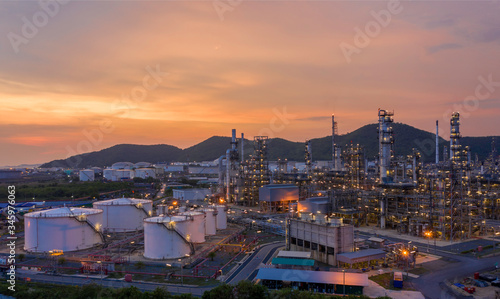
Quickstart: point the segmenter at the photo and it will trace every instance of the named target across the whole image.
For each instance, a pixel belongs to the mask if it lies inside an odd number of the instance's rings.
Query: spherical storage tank
[[[144,219],[144,257],[152,259],[167,259],[183,257],[187,254],[191,253],[190,235],[186,232],[190,229],[188,227],[192,221],[185,216],[160,216]]]
[[[216,233],[216,219],[217,213],[215,209],[202,209],[199,211],[205,213],[205,235],[215,235]]]
[[[187,212],[179,213],[179,216],[185,216],[189,220],[187,228],[186,234],[190,235],[190,241],[194,243],[201,243],[205,242],[205,213],[189,211]]]
[[[152,201],[150,200],[130,198],[120,198],[95,202],[94,202],[92,207],[104,210],[103,211],[103,221],[102,223],[104,231],[109,232],[126,232],[138,230],[143,230],[143,220],[151,216],[152,214]]]
[[[93,247],[102,243],[103,241],[101,232],[103,211],[98,209],[76,208],[63,207],[59,208],[39,211],[28,213],[24,215],[25,227],[25,242],[24,249],[29,252],[47,252],[52,250],[73,251],[85,249]]]
[[[216,224],[216,228],[219,229],[226,229],[227,227],[227,217],[226,210],[227,210],[226,206],[222,205],[214,205],[216,206],[211,206],[211,208],[215,208],[217,211]]]

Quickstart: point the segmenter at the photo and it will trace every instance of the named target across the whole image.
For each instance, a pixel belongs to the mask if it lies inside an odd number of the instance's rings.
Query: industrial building
[[[337,255],[341,253],[350,252],[354,251],[354,227],[351,225],[346,225],[342,223],[341,219],[328,219],[323,223],[318,223],[313,219],[309,220],[295,219],[287,219],[287,250],[298,251],[303,251],[310,252],[312,259],[334,266],[337,266]]]
[[[260,268],[256,277],[262,284],[270,289],[276,289],[289,288],[302,291],[309,291],[319,293],[334,294],[357,295],[363,295],[363,288],[369,285],[368,280],[368,275],[360,273],[340,272],[318,271],[297,270],[268,268]]]

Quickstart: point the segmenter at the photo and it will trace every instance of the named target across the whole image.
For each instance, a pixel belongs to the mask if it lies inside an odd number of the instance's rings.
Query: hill
[[[54,167],[73,168],[83,168],[96,166],[99,167],[109,166],[117,162],[121,162],[125,161],[135,163],[144,161],[153,163],[166,161],[167,162],[176,161],[177,157],[181,154],[182,149],[169,145],[143,145],[121,144],[99,151],[82,154],[73,156],[66,159],[56,160],[41,165],[42,168]]]
[[[142,161],[150,162],[195,161],[207,161],[214,160],[223,155],[230,146],[231,137],[213,136],[202,142],[184,150],[168,145],[136,145],[126,144],[118,145],[99,151],[75,156],[62,160],[57,160],[41,165],[41,167],[61,167],[80,168],[94,166],[108,166],[116,162],[127,161],[135,163]],[[394,147],[396,156],[410,154],[414,148],[421,152],[424,162],[432,162],[435,158],[435,134],[400,123],[393,123],[395,142]],[[377,124],[369,124],[347,134],[336,136],[336,144],[344,148],[348,144],[359,144],[364,147],[366,159],[376,159],[378,152]],[[268,150],[269,160],[285,159],[299,161],[304,161],[305,143],[289,141],[281,138],[274,138],[269,140]],[[491,144],[493,137],[463,137],[462,144],[471,147],[472,159],[477,153],[479,160],[484,160],[489,154],[491,150]],[[312,139],[313,160],[331,160],[331,135],[320,138]],[[245,157],[253,152],[253,141],[245,140]],[[439,137],[440,160],[442,157],[444,146],[448,146],[449,142]]]

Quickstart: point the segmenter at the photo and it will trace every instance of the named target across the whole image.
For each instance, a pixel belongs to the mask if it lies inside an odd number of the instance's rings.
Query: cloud
[[[454,43],[444,43],[446,44],[435,45],[437,46],[432,46],[427,48],[427,53],[429,54],[433,54],[444,50],[453,49],[459,49],[463,47],[464,46]]]

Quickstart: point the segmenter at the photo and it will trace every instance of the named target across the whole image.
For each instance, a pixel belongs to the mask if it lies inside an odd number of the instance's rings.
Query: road
[[[48,283],[82,286],[91,283],[101,284],[106,287],[120,288],[134,286],[143,291],[152,291],[159,287],[166,288],[171,294],[184,294],[189,293],[199,297],[206,291],[210,290],[216,286],[206,286],[202,287],[194,286],[183,286],[176,284],[170,284],[146,282],[126,282],[122,280],[101,278],[95,275],[90,277],[82,276],[51,275],[45,274],[35,273],[28,271],[19,270],[17,274],[19,278],[29,278],[33,281]],[[284,242],[272,243],[263,245],[257,250],[241,265],[236,269],[226,282],[232,284],[236,284],[240,281],[246,279],[254,273],[262,262],[267,262],[272,256],[277,249],[284,246]]]
[[[286,245],[283,241],[278,243],[273,243],[266,245],[262,246],[258,249],[232,274],[226,279],[226,283],[231,284],[237,284],[239,281],[247,279],[255,272],[261,263],[266,263],[272,256],[277,249]]]
[[[493,269],[495,262],[500,262],[500,256],[496,256],[478,259],[473,257],[456,254],[449,251],[437,248],[435,251],[433,247],[430,252],[443,257],[452,262],[447,264],[442,268],[434,269],[430,272],[415,279],[412,282],[416,289],[422,293],[425,297],[430,299],[453,298],[455,297],[448,297],[447,290],[443,290],[440,285],[440,282],[447,280],[453,281],[453,279],[471,275],[475,272],[480,272]],[[425,250],[427,247],[427,242],[418,242],[412,241],[412,245],[416,245],[420,248],[424,248],[425,249],[420,251],[425,254]],[[392,242],[398,242],[407,243],[407,240],[384,236],[382,237]],[[374,234],[359,231],[356,233],[367,237],[376,235]]]

